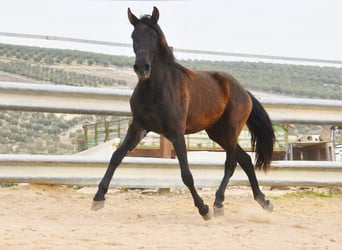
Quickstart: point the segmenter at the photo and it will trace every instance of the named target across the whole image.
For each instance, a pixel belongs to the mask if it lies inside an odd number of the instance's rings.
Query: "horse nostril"
[[[150,66],[151,65],[147,64],[145,66],[145,72],[151,71],[150,70]]]
[[[135,72],[137,72],[138,68],[137,64],[133,64],[135,65],[133,67]]]

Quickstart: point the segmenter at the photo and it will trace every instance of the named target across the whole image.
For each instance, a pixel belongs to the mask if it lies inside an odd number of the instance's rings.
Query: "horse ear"
[[[159,19],[159,11],[157,7],[153,7],[152,17],[155,21],[155,23],[157,23]]]
[[[128,18],[131,24],[134,26],[138,23],[138,19],[131,11],[129,7],[128,9]]]

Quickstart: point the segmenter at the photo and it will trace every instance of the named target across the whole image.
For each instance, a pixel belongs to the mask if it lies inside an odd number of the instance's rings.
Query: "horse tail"
[[[251,140],[252,150],[255,151],[255,157],[256,161],[255,164],[255,168],[259,170],[263,169],[266,173],[269,170],[273,152],[273,148],[275,140],[275,136],[273,127],[269,116],[266,111],[260,103],[252,94],[248,92],[251,98],[252,102],[252,109],[248,119],[246,123],[251,134]]]

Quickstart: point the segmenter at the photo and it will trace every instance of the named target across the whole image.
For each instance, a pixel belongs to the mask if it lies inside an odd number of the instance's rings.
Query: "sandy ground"
[[[265,191],[275,206],[274,213],[264,212],[252,198],[249,188],[231,188],[227,190],[224,216],[205,221],[198,215],[188,192],[184,189],[171,190],[171,193],[161,195],[154,191],[112,189],[108,195],[105,208],[96,212],[89,210],[95,188],[83,188],[78,190],[61,186],[27,185],[0,188],[0,249],[164,249],[287,249],[342,249],[342,191],[332,197],[322,197],[312,192],[295,192],[289,195],[279,191]],[[206,202],[212,203],[214,190],[204,189],[199,191]]]

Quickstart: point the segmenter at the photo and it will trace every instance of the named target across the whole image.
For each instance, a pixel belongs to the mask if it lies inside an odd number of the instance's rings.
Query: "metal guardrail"
[[[78,87],[40,84],[32,84],[16,82],[0,82],[0,110],[9,110],[58,113],[81,114],[116,115],[127,116],[131,116],[129,102],[132,91],[127,89],[118,89]],[[295,98],[258,98],[268,112],[274,124],[286,123],[309,124],[342,125],[342,101]]]
[[[305,98],[272,98],[258,97],[259,100],[263,105],[269,114],[271,118],[274,123],[292,124],[300,124],[335,125],[342,125],[342,101],[336,100],[309,99]]]
[[[0,183],[6,182],[23,183],[58,184],[85,186],[90,186],[98,184],[106,169],[109,159],[98,160],[91,157],[79,156],[16,155],[0,155]],[[342,162],[302,161],[274,161],[270,172],[266,174],[262,172],[256,172],[260,185],[277,187],[286,186],[316,186],[321,187],[338,186],[342,186]],[[126,157],[117,171],[111,183],[112,188],[115,186],[133,188],[158,188],[185,187],[181,180],[178,162],[176,159],[164,159],[133,157]],[[190,158],[189,162],[195,181],[196,186],[201,187],[209,187],[218,186],[223,176],[223,171],[224,159],[198,159]],[[241,168],[237,168],[230,182],[233,185],[249,185],[248,179]]]
[[[32,84],[16,82],[0,82],[0,110],[24,111],[37,112],[65,113],[72,114],[87,114],[110,115],[130,115],[129,99],[133,90],[123,89],[94,88],[39,84]]]
[[[0,82],[0,110],[64,113],[79,114],[130,115],[129,99],[132,94],[131,90],[106,89],[62,86],[6,82]],[[94,185],[98,183],[107,166],[109,159],[99,160],[87,157],[74,156],[0,155],[0,182],[21,182],[78,185]],[[258,172],[258,178],[261,185],[280,186],[296,185],[303,186],[327,186],[342,185],[342,162],[274,161],[272,165],[272,170],[266,175]],[[302,123],[313,124],[342,125],[342,101],[320,100],[285,98],[258,98],[269,113],[273,123]],[[178,163],[175,159],[125,158],[112,183],[113,186],[136,187],[172,187],[183,186],[180,177]],[[207,160],[201,161],[190,160],[189,162],[198,186],[217,186],[222,177],[224,161]],[[248,184],[245,174],[238,169],[230,182],[235,185],[244,185]]]

